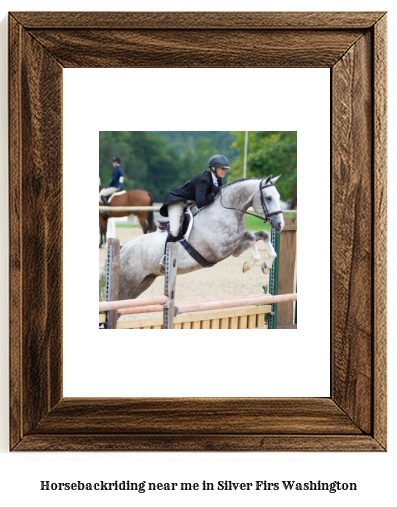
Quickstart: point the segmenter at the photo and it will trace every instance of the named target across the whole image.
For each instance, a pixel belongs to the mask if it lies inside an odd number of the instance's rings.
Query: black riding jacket
[[[182,186],[169,189],[166,193],[163,204],[160,210],[160,214],[163,216],[168,216],[167,206],[170,204],[174,204],[179,202],[194,201],[199,209],[213,202],[216,192],[213,192],[215,186],[213,182],[211,170],[208,170],[196,176]],[[222,186],[222,181],[218,177],[218,183],[219,187]]]

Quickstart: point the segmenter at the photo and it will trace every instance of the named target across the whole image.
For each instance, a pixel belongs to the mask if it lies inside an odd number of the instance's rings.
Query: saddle
[[[177,240],[177,242],[181,244],[189,254],[193,258],[203,267],[212,267],[217,263],[212,263],[206,260],[188,241],[191,231],[193,227],[194,217],[198,213],[198,209],[196,205],[189,205],[186,209],[182,217],[181,225],[179,234]],[[169,231],[170,225],[168,220],[158,219],[158,229],[162,232]]]
[[[127,192],[126,190],[120,190],[115,192],[109,196],[107,198],[108,205],[110,205],[111,201],[113,198],[113,197],[121,195]],[[100,195],[99,199],[102,204],[104,204],[104,203]]]
[[[115,192],[109,196],[108,201],[109,206],[110,204],[112,199],[116,196],[122,195],[127,192],[125,191],[127,190],[120,190]]]
[[[191,230],[193,226],[193,219],[196,213],[193,215],[192,208],[196,206],[188,206],[185,210],[181,220],[181,225],[177,240],[179,241],[183,239],[188,240]],[[158,229],[162,232],[169,231],[170,225],[168,219],[158,219]]]

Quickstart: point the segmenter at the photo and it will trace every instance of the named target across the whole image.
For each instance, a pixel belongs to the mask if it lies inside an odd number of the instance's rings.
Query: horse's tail
[[[154,215],[153,211],[149,211],[148,216],[148,232],[154,232],[156,229],[156,227],[154,223]],[[148,194],[150,198],[150,206],[153,206],[153,197],[151,193],[149,191]]]

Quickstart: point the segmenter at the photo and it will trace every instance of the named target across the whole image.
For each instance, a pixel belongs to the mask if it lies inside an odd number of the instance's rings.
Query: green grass
[[[245,220],[246,230],[253,231],[264,230],[269,233],[270,233],[271,229],[269,224],[268,223],[264,224],[264,222],[257,218],[253,217],[249,215],[245,215]],[[286,212],[283,212],[284,219],[285,218],[293,218],[297,215]]]
[[[139,225],[134,225],[130,223],[116,223],[116,228],[136,228],[141,226]]]
[[[253,217],[249,215],[245,215],[245,220],[246,230],[253,231],[265,230],[266,232],[270,232],[270,225],[266,223],[266,224],[261,220],[257,218]]]
[[[106,282],[106,274],[104,273],[102,273],[99,280],[99,301],[103,300],[104,298],[104,293]]]

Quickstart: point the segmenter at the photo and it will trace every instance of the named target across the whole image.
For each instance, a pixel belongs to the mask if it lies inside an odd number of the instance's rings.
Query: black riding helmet
[[[230,169],[229,164],[229,162],[225,156],[218,154],[211,157],[208,163],[208,166],[210,169],[215,168],[221,168]]]
[[[120,158],[116,156],[112,158],[112,162],[116,162],[120,164]]]

